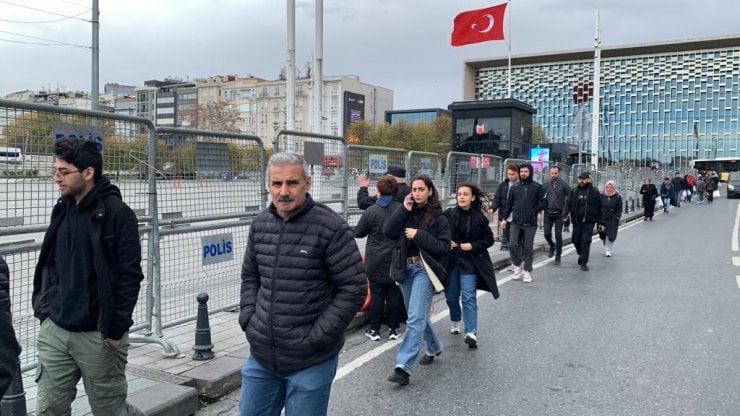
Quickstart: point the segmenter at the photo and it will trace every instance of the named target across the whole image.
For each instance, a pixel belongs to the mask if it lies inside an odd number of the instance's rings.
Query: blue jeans
[[[443,345],[436,335],[432,326],[429,315],[433,296],[433,287],[425,270],[419,264],[411,264],[406,266],[406,275],[404,280],[400,285],[407,311],[407,322],[406,331],[396,356],[396,368],[401,368],[411,376],[415,363],[422,341],[423,341],[427,355],[434,355],[442,351]]]
[[[250,355],[245,362],[242,368],[242,383],[239,404],[239,416],[279,416],[284,406],[286,416],[301,415],[321,416],[326,415],[332,382],[338,366],[338,354],[323,362],[301,370],[283,373],[274,373],[264,368]]]
[[[454,265],[449,274],[445,292],[446,302],[449,308],[451,321],[460,321],[462,316],[464,323],[465,333],[477,333],[477,300],[476,296],[477,284],[477,275],[461,273],[458,266]],[[462,311],[460,305],[460,299],[462,296]]]

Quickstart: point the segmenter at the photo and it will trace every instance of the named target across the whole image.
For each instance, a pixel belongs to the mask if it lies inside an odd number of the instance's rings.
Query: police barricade
[[[565,181],[570,185],[568,186],[572,186],[572,182],[569,181],[569,179],[572,175],[573,170],[571,166],[566,164],[560,163],[556,163],[556,164],[560,169],[560,178]]]
[[[419,175],[423,174],[429,176],[438,190],[441,193],[445,185],[445,179],[442,172],[441,156],[437,153],[417,151],[408,151],[407,162],[406,168],[407,172],[407,179],[410,180]]]
[[[247,243],[248,229],[252,219],[267,206],[267,196],[265,174],[265,148],[258,136],[179,128],[160,128],[156,129],[157,147],[155,165],[158,215],[155,220],[154,231],[160,254],[159,268],[155,270],[154,298],[158,300],[153,309],[155,334],[162,336],[159,330],[197,319],[196,297],[199,292],[206,292],[209,296],[208,306],[209,314],[238,307],[240,296],[240,271]]]
[[[347,146],[347,168],[350,173],[348,180],[348,201],[349,207],[347,219],[348,223],[352,225],[356,224],[363,211],[358,208],[356,197],[359,187],[356,180],[356,175],[364,175],[369,180],[368,191],[370,196],[375,195],[375,184],[380,177],[392,166],[405,168],[408,172],[407,161],[407,151],[403,149],[357,145],[351,144]]]
[[[455,202],[455,198],[457,187],[463,183],[478,183],[480,166],[478,154],[452,151],[447,154],[446,163],[446,178],[445,192],[440,191],[444,203],[452,206]]]
[[[503,157],[486,154],[480,154],[480,166],[478,183],[482,191],[490,195],[491,201],[499,185],[504,180],[504,172]]]
[[[0,146],[16,149],[18,153],[17,163],[0,165],[0,199],[7,202],[0,204],[0,253],[9,265],[13,324],[22,347],[21,364],[23,371],[36,367],[36,340],[38,332],[38,320],[34,318],[31,302],[34,272],[42,240],[49,223],[51,211],[60,195],[51,173],[53,160],[52,147],[54,140],[65,137],[80,137],[95,141],[103,154],[104,160],[103,173],[120,189],[124,201],[137,213],[142,249],[142,266],[145,276],[133,316],[134,324],[132,331],[142,331],[145,335],[151,331],[151,317],[146,312],[152,304],[150,293],[152,271],[157,255],[150,223],[156,207],[154,183],[149,177],[148,166],[155,156],[149,142],[154,135],[154,127],[150,121],[142,118],[99,112],[20,102],[0,99]],[[145,337],[131,335],[131,341],[159,342]],[[173,350],[165,342],[162,346],[169,351]]]
[[[347,147],[344,138],[336,136],[305,132],[286,130],[281,130],[276,134],[273,144],[273,152],[288,152],[298,154],[303,156],[311,172],[312,182],[310,193],[315,201],[325,203],[346,219],[348,214],[348,197],[347,188],[350,175],[354,181],[354,172],[347,170]]]
[[[567,179],[570,184],[577,184],[577,179],[579,174],[585,171],[590,173],[592,182],[595,187],[599,179],[598,176],[599,176],[597,171],[595,165],[591,164],[573,164],[571,171],[571,177]]]

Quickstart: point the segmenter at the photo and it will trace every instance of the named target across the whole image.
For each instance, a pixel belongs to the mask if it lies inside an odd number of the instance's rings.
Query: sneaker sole
[[[477,348],[477,342],[475,339],[471,338],[467,338],[466,337],[465,342],[469,347],[470,348]]]
[[[366,337],[373,341],[380,341],[380,339],[381,339],[379,335],[374,336],[367,334],[365,334]]]

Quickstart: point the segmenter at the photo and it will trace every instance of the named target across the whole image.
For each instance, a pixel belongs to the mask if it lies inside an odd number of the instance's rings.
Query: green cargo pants
[[[114,349],[99,331],[83,332],[72,332],[61,328],[47,318],[42,322],[37,341],[38,365],[36,376],[36,382],[38,387],[36,414],[40,416],[71,416],[71,404],[75,397],[77,383],[82,378],[92,412],[94,416],[144,415],[141,411],[126,402],[127,392],[127,383],[125,373],[128,348],[128,334],[124,335],[118,348]]]

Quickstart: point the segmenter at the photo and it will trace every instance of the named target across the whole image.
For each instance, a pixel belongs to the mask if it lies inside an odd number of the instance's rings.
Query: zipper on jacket
[[[276,344],[273,329],[273,318],[274,314],[273,311],[275,300],[276,270],[278,265],[280,249],[286,226],[286,222],[282,220],[280,233],[276,249],[276,253],[273,265],[273,270],[271,278],[271,294],[268,315],[268,330],[271,346],[271,358],[273,371],[276,373],[278,372],[276,361]]]

